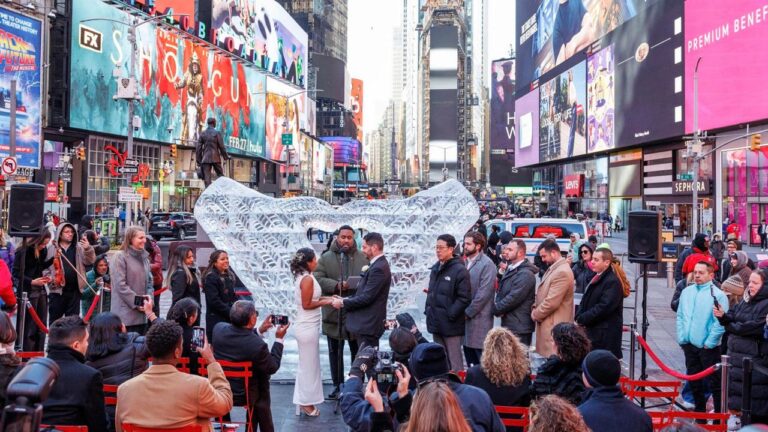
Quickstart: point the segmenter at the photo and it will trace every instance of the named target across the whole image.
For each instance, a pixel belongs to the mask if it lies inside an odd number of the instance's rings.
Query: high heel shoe
[[[302,405],[297,405],[296,408],[296,416],[318,417],[320,414],[320,412],[318,408],[314,406],[313,405],[311,410],[310,410],[306,407],[300,406]]]

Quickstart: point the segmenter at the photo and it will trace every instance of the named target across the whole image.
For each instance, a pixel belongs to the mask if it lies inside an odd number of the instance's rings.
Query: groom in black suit
[[[389,265],[383,253],[384,242],[380,233],[371,232],[364,237],[362,251],[370,261],[370,265],[363,273],[355,294],[345,298],[336,298],[333,302],[333,307],[346,309],[346,320],[345,324],[347,331],[355,337],[361,349],[365,346],[379,347],[379,339],[384,331],[384,322],[386,318],[386,306],[392,278]]]

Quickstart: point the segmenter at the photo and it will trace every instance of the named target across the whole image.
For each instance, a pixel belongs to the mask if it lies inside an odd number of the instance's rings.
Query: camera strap
[[[64,253],[61,253],[60,256],[64,261],[66,261],[75,272],[79,278],[80,278],[84,281],[86,285],[93,294],[96,295],[98,294],[98,290],[93,288],[93,286],[89,283],[87,279],[78,269],[66,256]]]

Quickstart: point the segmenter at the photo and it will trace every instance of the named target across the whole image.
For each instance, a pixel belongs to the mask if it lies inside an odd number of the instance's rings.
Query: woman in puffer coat
[[[713,308],[714,315],[730,335],[728,341],[728,353],[730,357],[729,382],[729,410],[740,412],[742,408],[742,393],[743,359],[750,356],[756,364],[768,368],[768,343],[765,339],[763,334],[768,312],[768,270],[761,269],[753,272],[750,277],[748,287],[744,294],[744,300],[724,314],[722,308]],[[752,389],[752,423],[763,423],[768,421],[768,376],[756,372],[753,376]]]

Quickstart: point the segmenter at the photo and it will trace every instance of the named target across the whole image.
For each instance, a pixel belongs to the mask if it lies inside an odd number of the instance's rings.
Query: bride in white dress
[[[321,289],[319,284],[312,274],[317,266],[317,259],[315,251],[310,248],[301,248],[292,259],[290,265],[295,281],[295,299],[297,303],[297,316],[292,326],[298,345],[298,370],[294,388],[293,403],[297,405],[296,415],[302,414],[312,417],[317,417],[320,413],[316,405],[323,403],[324,399],[321,376],[319,346],[321,323],[321,306],[332,304],[332,297],[320,297]]]

